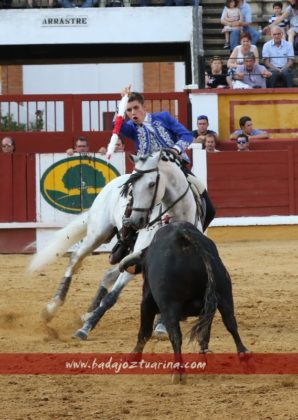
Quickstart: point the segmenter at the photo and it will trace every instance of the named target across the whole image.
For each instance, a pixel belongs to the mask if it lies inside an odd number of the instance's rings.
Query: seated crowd
[[[293,87],[293,69],[295,61],[295,51],[298,55],[298,0],[288,0],[289,5],[283,13],[283,4],[279,2],[273,2],[273,13],[262,33],[272,38],[263,44],[261,57],[263,65],[259,65],[259,54],[257,44],[261,36],[252,25],[252,14],[250,6],[243,0],[227,0],[221,16],[221,21],[225,38],[224,48],[228,48],[232,51],[227,63],[227,71],[223,72],[223,60],[219,57],[214,57],[210,64],[211,70],[206,77],[206,88],[224,87],[239,88],[260,88],[282,86]],[[220,79],[222,83],[209,83],[213,79]],[[217,61],[217,66],[213,65],[214,61]]]
[[[283,38],[283,30],[278,26],[273,26],[271,30],[272,39],[264,43],[262,50],[262,58],[264,65],[259,65],[259,57],[258,48],[251,43],[251,38],[249,34],[244,31],[240,36],[240,44],[234,48],[227,62],[227,69],[224,73],[223,66],[223,61],[221,57],[215,56],[210,61],[210,71],[205,73],[205,88],[240,88],[244,89],[251,88],[257,88],[276,87],[281,85],[277,83],[283,82],[284,86],[289,87],[294,87],[293,74],[293,69],[295,61],[295,56],[293,47],[291,43]]]

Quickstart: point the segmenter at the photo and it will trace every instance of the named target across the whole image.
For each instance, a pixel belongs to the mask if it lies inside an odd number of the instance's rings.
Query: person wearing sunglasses
[[[197,118],[197,129],[191,132],[194,138],[193,143],[199,143],[204,144],[206,137],[207,134],[214,134],[217,139],[217,134],[215,131],[211,130],[208,129],[209,125],[209,121],[207,116],[205,115],[199,115]]]
[[[249,139],[247,135],[243,134],[239,134],[237,137],[236,143],[237,147],[237,151],[240,152],[244,152],[249,151]]]
[[[11,154],[15,152],[16,150],[16,144],[14,139],[10,137],[4,137],[1,142],[1,144],[2,152],[5,153]]]

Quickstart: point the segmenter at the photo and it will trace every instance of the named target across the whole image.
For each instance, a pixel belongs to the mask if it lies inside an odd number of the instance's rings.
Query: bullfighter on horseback
[[[193,141],[193,136],[186,128],[167,112],[148,113],[146,110],[144,97],[139,93],[131,92],[130,86],[123,89],[122,96],[128,95],[128,101],[126,109],[126,115],[130,121],[123,121],[120,131],[121,135],[134,141],[139,156],[144,156],[158,151],[164,148],[171,149],[175,155],[182,157],[182,169],[189,181],[199,204],[204,210],[203,230],[205,230],[213,219],[215,215],[215,210],[204,185],[195,177],[191,173],[187,166],[189,159],[185,151]],[[114,247],[110,256],[110,263],[115,264],[121,261],[126,256],[133,245],[135,234],[134,228],[124,226],[118,241]],[[128,206],[125,217],[129,216],[129,206]]]

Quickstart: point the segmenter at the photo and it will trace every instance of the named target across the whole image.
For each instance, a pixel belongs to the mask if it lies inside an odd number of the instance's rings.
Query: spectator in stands
[[[252,45],[251,41],[251,37],[249,33],[243,32],[240,37],[240,45],[236,46],[232,52],[229,59],[227,63],[228,70],[227,75],[227,81],[230,87],[233,87],[234,76],[237,66],[243,64],[244,56],[248,54],[249,52],[253,52],[255,56],[255,63],[258,64],[259,62],[259,57],[258,48],[254,45]]]
[[[223,10],[221,18],[221,24],[225,26],[224,27],[222,31],[225,35],[225,41],[224,48],[230,48],[230,32],[237,29],[235,28],[237,27],[232,28],[231,23],[236,22],[240,22],[242,19],[239,7],[238,6],[239,1],[237,0],[226,0],[226,4]]]
[[[232,51],[240,42],[240,38],[241,30],[246,33],[250,33],[252,44],[255,46],[260,38],[260,35],[258,31],[252,27],[252,12],[250,6],[246,2],[246,0],[239,0],[239,6],[242,18],[241,21],[232,22],[230,26],[235,29],[230,33],[230,50]],[[221,19],[224,17],[222,12]]]
[[[275,19],[275,21],[269,25],[269,29],[273,29],[275,25],[279,25],[283,20],[288,19],[289,19],[290,23],[290,28],[287,33],[288,37],[288,41],[294,46],[294,43],[295,37],[298,33],[298,0],[289,0],[290,5],[285,9],[285,11],[282,15]]]
[[[208,117],[205,115],[199,115],[197,119],[197,130],[192,131],[192,134],[194,138],[193,143],[199,143],[204,144],[205,139],[207,134],[214,134],[217,139],[217,135],[218,134],[213,131],[208,129],[209,123]]]
[[[15,152],[16,150],[16,144],[14,139],[10,137],[4,137],[1,142],[1,144],[2,152],[5,153],[11,154]]]
[[[76,0],[57,0],[59,5],[64,8],[73,8],[78,7],[78,6],[75,1]],[[94,1],[95,0],[84,0],[80,7],[83,8],[93,7]]]
[[[123,141],[120,137],[117,141],[114,152],[116,153],[119,152],[125,152],[125,146]],[[98,153],[105,155],[107,152],[107,147],[106,149],[103,145],[99,150]]]
[[[210,61],[210,65],[211,71],[205,73],[205,87],[208,88],[225,88],[229,87],[226,76],[222,71],[223,66],[223,62],[221,58],[217,56],[214,56]]]
[[[234,80],[239,80],[243,83],[246,84],[252,88],[266,88],[266,78],[271,77],[272,73],[268,71],[265,67],[259,64],[256,64],[255,60],[255,56],[253,52],[249,52],[248,54],[244,56],[244,63],[236,68],[236,71],[234,75]]]
[[[245,32],[241,34],[240,39],[240,45],[236,46],[232,52],[227,63],[227,66],[229,69],[238,67],[236,66],[242,64],[243,64],[243,60],[245,55],[246,55],[250,52],[253,52],[255,56],[256,61],[257,65],[259,61],[259,56],[258,49],[256,45],[252,45],[251,38],[250,34]]]
[[[73,156],[75,153],[86,154],[89,152],[89,144],[88,139],[82,136],[78,138],[75,144],[75,148],[70,148],[66,150],[66,152],[69,156]]]
[[[239,134],[237,137],[236,146],[237,144],[237,151],[240,152],[244,152],[249,151],[249,138],[247,135],[243,134]]]
[[[294,52],[293,45],[289,42],[283,39],[283,31],[280,27],[274,26],[271,31],[272,39],[267,42],[263,45],[262,55],[263,57],[265,65],[273,75],[268,79],[267,86],[270,87],[276,87],[277,81],[282,78],[287,87],[293,87],[293,77],[292,70],[294,63]]]
[[[204,143],[203,144],[203,149],[204,149],[209,153],[220,152],[218,151],[220,150],[216,149],[216,143],[217,139],[215,134],[211,133],[207,134],[206,134]]]
[[[230,135],[230,139],[232,140],[237,139],[237,138],[240,134],[244,134],[250,139],[248,140],[255,139],[265,139],[269,138],[269,134],[265,131],[254,129],[253,126],[252,119],[248,116],[243,116],[239,119],[239,123],[240,129],[236,130]]]
[[[264,27],[263,30],[263,34],[268,35],[270,35],[271,32],[270,25],[274,25],[276,20],[283,15],[282,8],[283,7],[282,2],[278,1],[273,3],[273,15],[269,18],[268,25],[269,26]],[[285,18],[276,24],[283,29],[284,35],[284,37],[286,33],[289,25],[289,20]]]

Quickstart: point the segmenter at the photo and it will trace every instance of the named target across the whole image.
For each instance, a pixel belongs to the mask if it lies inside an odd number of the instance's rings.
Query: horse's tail
[[[202,258],[206,269],[207,275],[207,281],[205,293],[204,298],[204,305],[200,315],[198,319],[193,326],[190,332],[190,341],[199,339],[205,335],[210,327],[213,318],[217,308],[217,302],[216,288],[213,269],[211,263],[211,257],[208,252],[204,249],[202,249]]]
[[[46,265],[52,263],[66,253],[70,247],[80,240],[86,235],[87,230],[88,210],[78,216],[66,226],[55,233],[51,241],[40,251],[35,254],[32,259],[28,268],[28,271],[32,273],[40,269]]]

